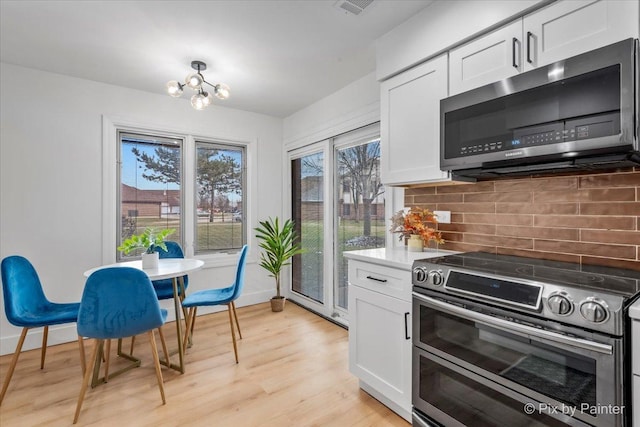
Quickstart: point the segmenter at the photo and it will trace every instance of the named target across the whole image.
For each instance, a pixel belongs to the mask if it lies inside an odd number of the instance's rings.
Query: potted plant
[[[143,269],[155,269],[158,267],[159,255],[156,249],[161,249],[167,251],[165,240],[168,236],[175,232],[175,229],[168,229],[158,230],[154,228],[148,227],[140,234],[131,236],[123,241],[117,249],[128,255],[138,249],[143,249],[142,258],[142,265]]]
[[[276,296],[271,298],[271,305],[272,311],[276,312],[283,311],[285,299],[281,294],[281,273],[282,267],[290,264],[289,260],[294,256],[303,252],[297,241],[297,236],[294,229],[294,223],[289,218],[281,226],[278,217],[274,219],[270,218],[268,220],[259,222],[260,226],[254,229],[257,233],[255,237],[262,242],[258,244],[263,250],[260,256],[260,266],[267,270],[276,282]]]
[[[427,209],[413,207],[406,212],[402,210],[398,212],[391,218],[392,224],[390,231],[393,233],[399,233],[399,240],[406,239],[407,243],[408,251],[417,252],[421,252],[426,244],[427,246],[430,240],[440,244],[444,243],[440,232],[428,225],[430,224],[437,225],[437,218],[435,214]]]

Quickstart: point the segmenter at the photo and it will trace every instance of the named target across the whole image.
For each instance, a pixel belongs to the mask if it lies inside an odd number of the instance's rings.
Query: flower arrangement
[[[427,209],[413,207],[407,212],[400,210],[391,218],[392,224],[390,231],[394,233],[399,233],[399,240],[415,235],[421,236],[426,245],[430,240],[440,244],[444,243],[440,232],[429,226],[428,224],[437,224],[437,219],[435,214]]]

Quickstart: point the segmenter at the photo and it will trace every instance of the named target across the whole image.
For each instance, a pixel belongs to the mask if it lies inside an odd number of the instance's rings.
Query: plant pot
[[[142,256],[142,266],[143,270],[153,270],[158,268],[159,262],[159,254],[158,252],[154,252],[150,254],[148,253],[143,253]]]
[[[407,247],[409,252],[422,252],[424,247],[424,242],[421,236],[419,235],[411,235],[408,241],[408,243]]]
[[[279,312],[283,311],[286,299],[284,298],[286,297],[272,297],[270,301],[271,301],[271,306],[272,312]]]

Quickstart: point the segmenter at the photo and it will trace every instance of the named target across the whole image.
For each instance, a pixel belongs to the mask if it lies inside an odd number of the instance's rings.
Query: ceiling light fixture
[[[180,97],[183,93],[183,88],[186,86],[198,92],[191,97],[191,103],[194,109],[201,110],[210,105],[214,96],[220,99],[227,99],[230,94],[229,88],[226,84],[220,83],[214,85],[206,81],[201,73],[207,68],[206,63],[195,60],[191,62],[191,67],[196,71],[187,76],[184,84],[174,80],[170,81],[166,84],[167,92],[171,97]],[[202,88],[205,83],[213,88],[211,92],[207,92]]]

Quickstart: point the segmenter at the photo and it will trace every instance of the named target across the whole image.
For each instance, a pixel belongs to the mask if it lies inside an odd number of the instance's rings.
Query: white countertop
[[[458,253],[453,251],[428,249],[422,252],[409,252],[406,248],[386,249],[381,247],[376,249],[371,249],[342,252],[346,258],[351,259],[407,270],[411,270],[412,264],[415,260],[419,259],[432,258],[440,256]]]
[[[630,307],[629,308],[628,313],[630,318],[640,320],[640,299],[639,299]]]

